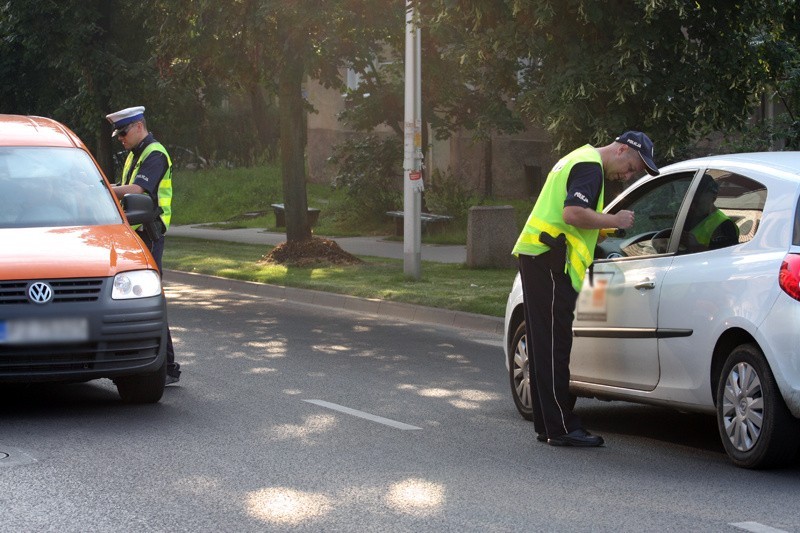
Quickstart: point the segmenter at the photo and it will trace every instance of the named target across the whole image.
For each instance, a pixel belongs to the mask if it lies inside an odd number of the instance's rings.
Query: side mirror
[[[146,224],[155,220],[158,215],[156,207],[151,197],[146,194],[125,194],[121,200],[121,204],[129,224],[132,225]]]

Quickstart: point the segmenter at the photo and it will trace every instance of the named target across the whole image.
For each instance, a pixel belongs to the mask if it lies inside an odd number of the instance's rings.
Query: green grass
[[[172,224],[189,224],[212,223],[215,227],[231,229],[250,227],[281,231],[285,228],[277,228],[271,203],[284,203],[280,167],[275,164],[250,168],[213,169],[193,171],[181,170],[175,172]],[[391,233],[392,223],[387,219],[381,219],[370,222],[348,220],[343,214],[347,212],[345,192],[324,184],[308,183],[307,188],[308,206],[320,209],[319,221],[313,230],[316,235],[333,236],[356,236],[370,234],[380,235]]]
[[[165,268],[251,281],[409,303],[502,317],[515,271],[506,269],[470,269],[463,265],[423,262],[421,280],[407,279],[403,271],[403,261],[363,256],[364,264],[356,266],[330,266],[314,268],[288,267],[258,263],[272,247],[173,237],[168,237],[164,258]],[[271,203],[283,203],[280,169],[276,164],[254,168],[214,169],[195,171],[177,170],[174,177],[173,224],[211,223],[222,228],[250,227],[281,231],[286,229],[276,227]],[[372,220],[354,217],[352,203],[341,190],[335,190],[328,185],[307,184],[308,206],[321,209],[318,223],[313,229],[315,235],[337,237],[368,235],[391,236],[394,231],[394,220],[379,215]],[[435,244],[466,244],[467,220],[450,222],[443,230],[423,235],[423,242]],[[517,215],[517,225],[521,228],[531,208],[530,201],[486,200],[483,205],[514,205]]]
[[[303,267],[289,267],[258,262],[272,247],[176,237],[168,237],[163,260],[164,268],[278,285],[318,290],[367,298],[373,298],[502,317],[504,313],[506,300],[515,274],[514,269],[471,269],[462,265],[422,262],[420,280],[406,279],[403,270],[403,261],[371,257],[361,257],[363,264],[354,266],[327,266],[323,268]]]
[[[257,167],[228,169],[218,168],[197,171],[177,170],[173,179],[174,191],[172,224],[214,223],[216,227],[229,229],[251,227],[282,231],[286,230],[276,227],[271,203],[283,203],[282,183],[279,165],[266,165]],[[309,183],[307,187],[308,206],[321,209],[319,220],[313,230],[316,235],[334,237],[369,235],[391,236],[394,231],[394,221],[380,214],[368,220],[354,216],[354,208],[343,190],[337,190],[329,185]],[[444,229],[431,234],[425,233],[422,239],[424,243],[439,244],[465,244],[467,236],[467,220],[456,220],[446,225]],[[514,205],[517,215],[517,226],[521,228],[532,206],[530,200],[496,200],[488,199],[480,201],[482,205]]]

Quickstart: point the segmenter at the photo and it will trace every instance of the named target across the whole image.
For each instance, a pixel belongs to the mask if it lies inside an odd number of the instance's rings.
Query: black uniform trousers
[[[151,240],[145,231],[137,231],[137,233],[148,248],[153,256],[157,264],[160,273],[162,273],[162,261],[165,239],[163,235],[156,241]],[[167,374],[177,377],[181,374],[180,365],[175,362],[175,357],[173,343],[171,336],[171,332],[167,326],[168,331],[166,352],[167,360]]]
[[[519,265],[524,297],[524,312],[526,324],[527,348],[534,423],[534,427],[539,436],[556,437],[582,427],[579,418],[572,413],[569,391],[570,372],[569,367],[573,335],[572,326],[578,293],[573,288],[570,277],[564,270],[565,254],[548,251],[538,256],[519,254]]]

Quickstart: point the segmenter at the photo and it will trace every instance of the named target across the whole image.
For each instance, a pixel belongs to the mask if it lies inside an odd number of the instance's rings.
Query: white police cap
[[[117,135],[120,129],[129,124],[142,120],[144,116],[145,107],[141,106],[127,108],[107,115],[106,116],[107,120],[113,125],[114,129],[112,136],[113,137]]]

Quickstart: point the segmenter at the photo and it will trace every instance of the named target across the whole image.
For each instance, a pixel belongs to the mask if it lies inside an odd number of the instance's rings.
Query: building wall
[[[339,91],[326,88],[315,81],[309,80],[305,85],[306,98],[317,112],[307,114],[307,147],[306,151],[308,180],[314,183],[330,183],[334,174],[334,168],[326,161],[332,154],[333,147],[358,133],[347,129],[339,122],[337,117],[344,109],[344,98]],[[390,128],[384,126],[376,129],[377,133],[393,134]],[[344,77],[345,71],[340,69]]]
[[[499,198],[528,198],[537,196],[548,171],[555,162],[549,142],[544,134],[531,129],[515,135],[493,135],[491,145],[492,196]],[[451,146],[449,167],[453,173],[459,175],[477,194],[483,194],[486,187],[485,156],[486,148],[483,142],[473,140],[469,132],[461,132],[448,140]]]

